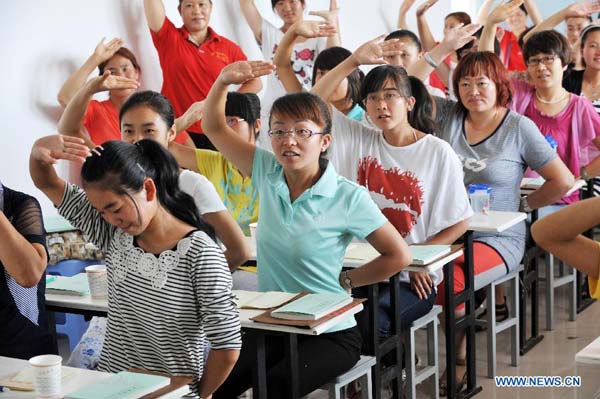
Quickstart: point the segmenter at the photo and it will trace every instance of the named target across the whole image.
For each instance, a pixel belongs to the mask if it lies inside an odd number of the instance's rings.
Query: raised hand
[[[416,12],[416,16],[419,17],[423,16],[428,10],[430,8],[439,1],[437,0],[428,0],[420,5],[417,9]]]
[[[336,25],[336,21],[339,11],[339,9],[331,9],[329,10],[311,11],[310,10],[309,15],[316,16],[323,18],[327,23],[334,26]]]
[[[387,64],[386,57],[390,57],[399,54],[401,50],[397,39],[382,41],[385,36],[385,34],[365,43],[355,50],[352,57],[359,65],[366,65]]]
[[[486,24],[498,24],[504,21],[511,15],[523,4],[524,0],[512,0],[505,3],[502,2],[496,7],[491,11],[486,20]]]
[[[190,125],[202,119],[203,112],[204,108],[205,100],[201,100],[203,101],[198,101],[193,103],[185,112],[182,116],[186,122]]]
[[[406,14],[411,7],[415,4],[416,0],[403,0],[400,6],[399,12],[405,14]]]
[[[569,6],[565,8],[565,19],[575,17],[587,17],[593,13],[600,11],[600,2],[597,0],[592,1],[586,1],[582,2],[574,3]]]
[[[234,84],[242,84],[249,80],[269,74],[274,71],[274,67],[272,63],[263,61],[239,61],[228,65],[220,72],[220,82],[227,85]]]
[[[124,44],[123,40],[119,38],[115,38],[111,39],[108,43],[105,43],[105,38],[103,37],[94,50],[93,55],[96,59],[97,63],[100,64],[104,62],[109,60]]]
[[[469,42],[475,39],[473,35],[476,31],[480,29],[482,25],[480,24],[470,24],[465,26],[461,23],[449,31],[442,42],[444,46],[451,51],[457,50],[462,47]]]
[[[138,89],[140,84],[136,80],[121,76],[112,75],[109,70],[105,70],[103,75],[90,79],[87,84],[90,89],[90,91],[94,93],[111,90],[130,89]]]
[[[296,22],[293,26],[294,32],[299,36],[307,38],[325,37],[329,37],[334,36],[337,32],[335,25],[327,21],[309,21],[304,20]],[[326,13],[329,11],[322,11],[321,13]]]
[[[80,138],[57,134],[39,138],[34,144],[31,154],[32,158],[37,160],[45,164],[54,164],[61,159],[72,161],[84,162],[86,158],[90,155],[90,149],[85,145],[85,141]]]

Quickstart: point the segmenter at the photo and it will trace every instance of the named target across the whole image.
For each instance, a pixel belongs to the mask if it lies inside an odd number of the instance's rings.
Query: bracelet
[[[531,211],[534,210],[530,207],[526,196],[522,196],[520,202],[520,211],[527,213],[533,212]]]
[[[435,69],[437,69],[439,65],[439,64],[435,62],[435,61],[427,51],[424,55],[424,58],[427,63],[432,67]]]
[[[586,181],[586,182],[590,180],[590,178],[586,171],[585,166],[581,166],[580,171],[580,175],[582,179]]]

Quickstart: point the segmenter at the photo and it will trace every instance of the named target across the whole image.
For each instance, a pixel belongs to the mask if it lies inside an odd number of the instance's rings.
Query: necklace
[[[544,104],[550,105],[557,104],[565,100],[565,98],[568,98],[568,93],[564,88],[563,90],[563,94],[559,99],[555,100],[546,100],[541,98],[536,90],[535,94],[538,101]]]

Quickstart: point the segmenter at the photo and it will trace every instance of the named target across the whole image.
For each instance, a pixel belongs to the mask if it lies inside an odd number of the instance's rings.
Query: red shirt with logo
[[[158,32],[151,31],[152,39],[158,53],[160,63],[163,73],[163,81],[162,92],[171,102],[174,108],[176,116],[180,116],[195,102],[205,99],[209,91],[222,69],[227,65],[233,62],[247,60],[247,58],[239,46],[233,42],[215,33],[213,29],[209,27],[206,41],[199,45],[194,43],[185,27],[176,28],[169,19],[165,18],[163,25]],[[201,125],[199,121],[188,129],[193,132],[201,132]]]

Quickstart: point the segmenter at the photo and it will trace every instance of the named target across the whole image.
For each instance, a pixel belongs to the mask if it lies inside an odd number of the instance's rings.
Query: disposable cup
[[[40,355],[29,359],[29,363],[33,367],[34,383],[37,398],[61,398],[61,371],[62,357],[57,355]]]
[[[85,268],[88,279],[91,297],[95,299],[102,299],[107,297],[107,275],[106,266],[102,265],[92,265]]]
[[[256,222],[249,224],[250,234],[251,237],[256,238],[256,234],[257,224]]]

